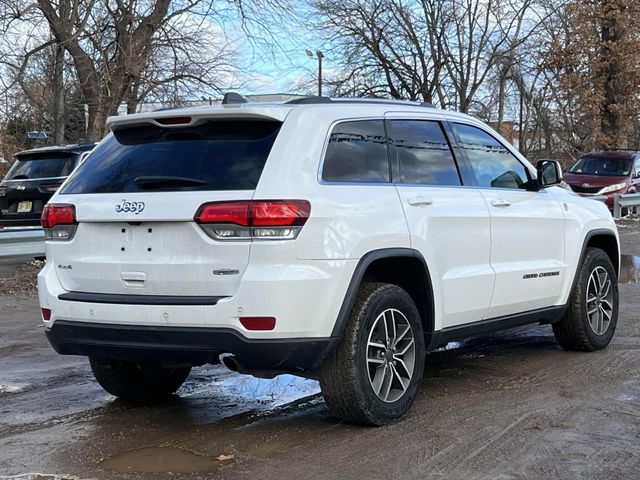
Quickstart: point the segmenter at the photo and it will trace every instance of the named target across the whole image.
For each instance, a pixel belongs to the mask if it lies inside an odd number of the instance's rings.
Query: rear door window
[[[386,137],[383,120],[346,121],[337,125],[332,130],[323,165],[322,174],[322,180],[329,182],[390,183],[390,176]]]
[[[50,154],[46,156],[40,155],[22,155],[18,157],[16,161],[7,174],[6,180],[17,180],[36,179],[60,177],[66,176],[70,174],[75,166],[74,156],[67,154]]]
[[[399,171],[398,183],[429,185],[462,185],[451,149],[439,123],[434,121],[414,120],[390,120],[390,126],[389,137],[397,156]]]
[[[173,128],[164,128],[153,125],[147,125],[117,130],[101,143],[81,165],[70,179],[62,193],[120,193],[148,191],[138,180],[142,178],[179,179],[195,180],[191,182],[166,182],[155,185],[154,190],[170,191],[189,190],[252,190],[256,187],[269,154],[281,126],[280,122],[261,120],[225,120],[207,122],[196,126]]]

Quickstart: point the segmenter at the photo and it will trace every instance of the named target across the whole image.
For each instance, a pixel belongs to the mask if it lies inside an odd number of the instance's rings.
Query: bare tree
[[[640,3],[634,0],[595,0],[590,2],[570,1],[558,17],[562,21],[557,24],[548,45],[546,66],[552,79],[559,115],[563,122],[567,143],[578,152],[589,148],[618,147],[629,143],[629,134],[633,133],[634,118],[639,114],[637,73],[640,66],[638,54],[640,47]]]
[[[334,81],[339,92],[343,84],[361,94],[387,94],[396,98],[419,99],[430,102],[435,102],[444,107],[451,105],[464,112],[469,111],[476,95],[500,60],[508,56],[533,29],[525,20],[533,0],[488,0],[484,2],[473,0],[415,0],[411,1],[393,0],[318,0],[315,5],[325,21],[321,28],[329,42],[336,45],[336,53],[344,57],[342,75]]]
[[[0,23],[20,23],[18,30],[21,39],[29,38],[20,52],[0,60],[10,72],[12,80],[5,90],[17,84],[23,88],[35,58],[43,52],[53,53],[51,75],[47,84],[50,91],[47,95],[56,139],[63,136],[65,100],[63,92],[69,89],[65,82],[72,82],[88,107],[87,139],[96,140],[104,134],[106,117],[117,113],[123,103],[133,112],[141,102],[149,98],[168,100],[176,104],[181,96],[215,92],[234,81],[233,53],[218,22],[222,16],[234,11],[246,36],[261,26],[261,20],[278,8],[286,14],[286,0],[262,0],[248,4],[241,0],[222,0],[218,2],[207,2],[203,0],[38,0],[34,5],[22,0],[5,0],[12,5],[0,11]],[[68,63],[73,69],[73,78],[69,78],[63,68]],[[34,98],[35,104],[42,99]]]
[[[433,36],[435,32],[429,29],[427,17],[436,17],[440,14],[437,3],[424,2],[410,6],[399,0],[321,0],[315,3],[324,20],[321,28],[329,43],[334,44],[332,56],[342,58],[342,74],[329,81],[338,94],[350,94],[370,96],[388,95],[394,98],[406,98],[431,102],[443,95],[439,81],[443,66],[442,52],[437,48],[438,40]]]

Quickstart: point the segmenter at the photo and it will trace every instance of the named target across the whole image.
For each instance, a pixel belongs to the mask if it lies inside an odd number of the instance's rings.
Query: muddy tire
[[[94,357],[90,357],[90,365],[96,379],[103,389],[109,393],[123,400],[134,401],[151,401],[163,399],[176,392],[189,375],[191,367],[164,367],[160,365],[123,361]]]
[[[618,312],[618,289],[617,276],[611,261],[605,252],[597,248],[588,248],[582,264],[578,268],[576,282],[570,297],[566,314],[562,320],[553,324],[553,330],[556,338],[562,347],[568,350],[583,351],[593,351],[605,348],[610,342],[616,328]]]
[[[353,423],[372,425],[381,425],[395,421],[408,412],[419,390],[424,368],[425,348],[422,324],[418,311],[410,296],[402,289],[395,285],[379,283],[368,283],[361,286],[340,343],[335,353],[322,368],[319,376],[322,393],[331,412],[341,420]]]

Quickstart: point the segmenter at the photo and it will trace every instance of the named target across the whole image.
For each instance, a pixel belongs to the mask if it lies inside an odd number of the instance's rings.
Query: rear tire
[[[191,371],[191,367],[167,367],[160,364],[130,362],[96,357],[89,357],[90,365],[96,379],[105,391],[123,400],[132,401],[151,401],[163,399],[176,392],[184,382]]]
[[[335,353],[321,369],[319,378],[323,395],[330,410],[338,418],[348,422],[371,425],[381,425],[395,421],[408,412],[417,394],[422,380],[425,357],[425,345],[422,325],[419,313],[410,296],[402,289],[395,285],[380,283],[368,283],[361,287],[352,310],[342,339]]]
[[[578,268],[575,285],[570,297],[567,312],[562,320],[553,324],[553,330],[556,338],[562,347],[568,350],[581,351],[593,351],[605,348],[611,341],[617,324],[618,308],[618,286],[616,273],[609,257],[605,252],[597,248],[587,248],[583,263]]]

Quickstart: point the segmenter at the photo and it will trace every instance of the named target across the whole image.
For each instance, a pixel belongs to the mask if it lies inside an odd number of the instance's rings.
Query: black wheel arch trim
[[[426,262],[421,253],[416,250],[409,248],[386,248],[371,251],[361,257],[355,269],[348,287],[331,334],[331,338],[342,338],[351,311],[355,303],[357,294],[368,268],[376,261],[389,258],[413,258],[418,260],[422,265],[426,283],[425,287],[428,294],[427,302],[429,319],[422,319],[424,324],[429,324],[426,322],[433,322],[434,312],[433,290],[431,276]],[[427,343],[431,335],[433,327],[430,332],[425,329],[425,334]]]
[[[616,276],[619,275],[620,263],[620,250],[618,241],[614,231],[607,229],[595,229],[588,232],[585,236],[583,242],[579,259],[573,272],[573,277],[570,292],[572,292],[575,287],[577,280],[577,275],[578,269],[584,260],[589,241],[596,236],[608,236],[613,238],[616,242],[616,250],[617,262],[612,262]]]

